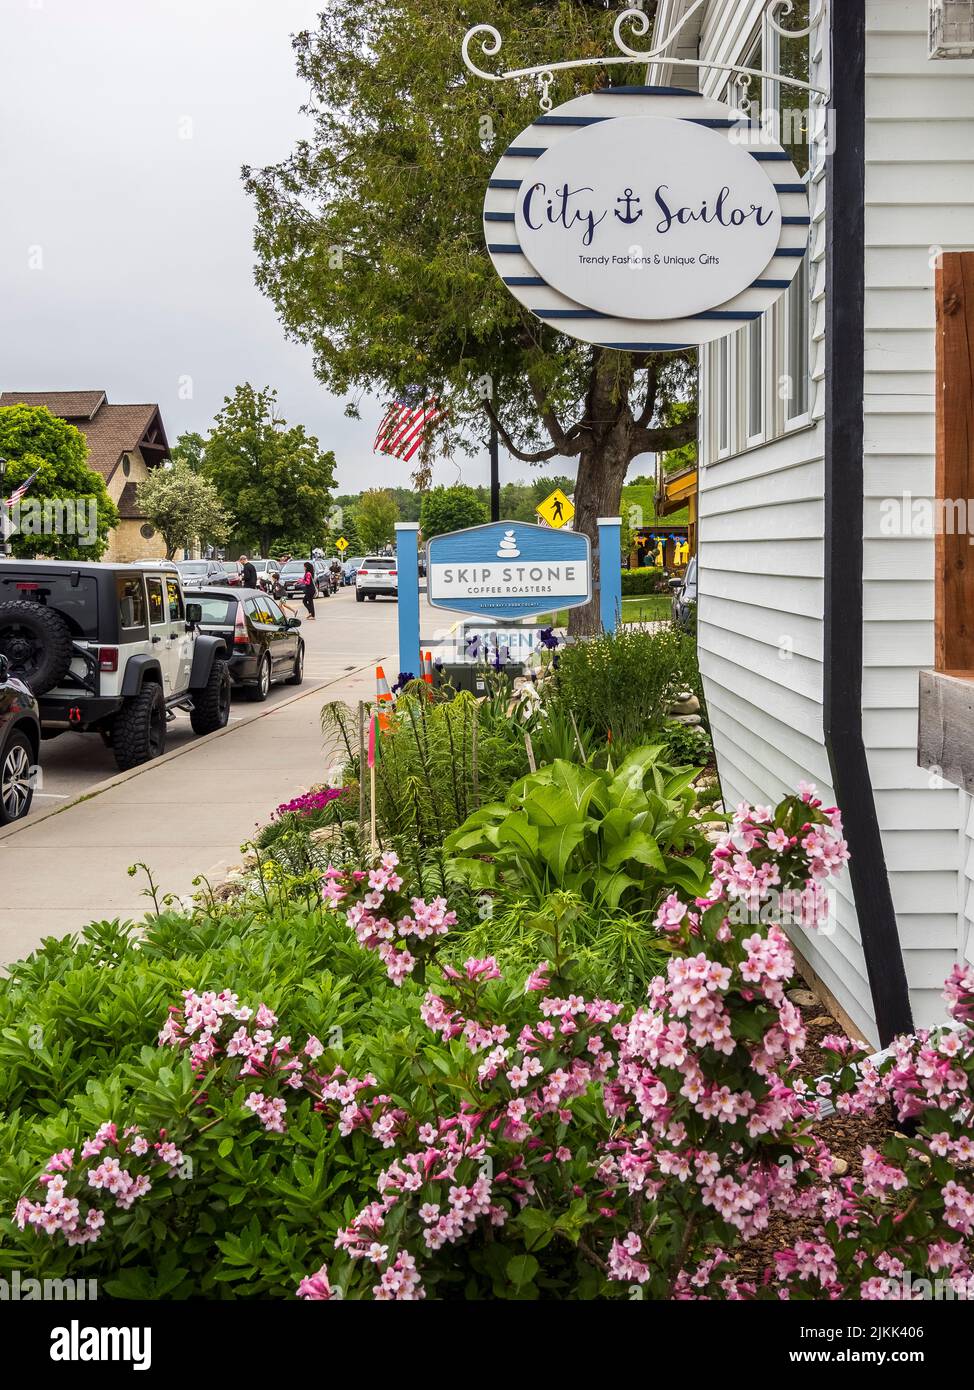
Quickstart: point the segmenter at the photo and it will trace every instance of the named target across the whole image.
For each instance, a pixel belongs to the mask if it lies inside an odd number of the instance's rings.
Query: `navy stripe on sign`
[[[758,152],[747,150],[755,160],[766,162],[791,162],[791,156],[784,152]]]
[[[698,91],[674,87],[648,86],[620,86],[600,89],[597,94],[601,97],[605,96],[650,95],[669,97],[688,97],[702,99],[702,94]]]
[[[488,243],[488,251],[493,254],[503,255],[504,254],[522,254],[522,248],[516,244],[492,244]]]
[[[751,288],[782,290],[788,289],[792,282],[789,280],[781,280],[759,279],[752,283]]]
[[[531,125],[566,126],[588,126],[604,122],[613,118],[607,117],[553,116],[540,116],[533,121]]]
[[[782,217],[782,224],[788,226],[811,226],[811,217]]]
[[[714,129],[746,129],[748,125],[746,118],[740,120],[684,117],[686,122]]]
[[[531,312],[541,319],[604,319],[612,316],[599,311],[584,309],[571,310],[565,309],[541,309],[531,308]]]
[[[524,158],[537,158],[547,152],[547,147],[527,147],[511,146],[505,152],[505,157]]]
[[[547,283],[542,277],[523,276],[525,277],[503,277],[503,282],[509,286],[542,287],[547,287]]]
[[[491,179],[488,183],[488,189],[508,189],[515,190],[521,187],[522,181],[515,179]]]
[[[776,251],[775,256],[780,257],[802,258],[807,254],[808,246],[801,248],[780,248]]]
[[[484,221],[495,223],[499,222],[506,223],[511,223],[515,222],[515,214],[503,212],[484,212]]]
[[[763,311],[705,311],[690,317],[699,320],[738,321],[747,321],[760,318]]]
[[[684,344],[646,343],[632,342],[634,343],[603,343],[595,345],[605,349],[635,352],[659,352],[684,351],[695,345]]]
[[[803,183],[797,184],[774,184],[775,190],[782,193],[807,193],[807,186]]]

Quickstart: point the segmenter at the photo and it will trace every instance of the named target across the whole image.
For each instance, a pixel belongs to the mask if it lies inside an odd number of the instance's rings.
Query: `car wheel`
[[[255,685],[248,687],[248,695],[253,702],[260,703],[264,702],[268,697],[271,686],[271,661],[269,655],[265,655],[262,659],[259,666]]]
[[[23,734],[13,733],[0,760],[0,825],[9,824],[28,815],[33,797],[33,781],[31,773],[33,764],[32,750],[29,741]]]
[[[293,673],[288,679],[286,683],[293,686],[299,686],[303,683],[304,675],[305,647],[303,642],[300,642],[294,664]]]
[[[207,684],[202,689],[193,692],[193,709],[191,713],[191,725],[196,734],[205,735],[225,728],[229,720],[231,691],[231,681],[229,669],[224,661],[214,660]]]
[[[369,601],[376,601],[377,595],[373,593],[369,593],[367,597],[368,597]]]
[[[356,593],[356,601],[360,603],[365,601],[365,595],[361,591],[357,590]]]
[[[122,770],[127,770],[159,757],[165,752],[167,727],[164,693],[160,685],[150,683],[145,685],[137,696],[126,699],[115,717],[112,728],[112,746],[117,766]]]

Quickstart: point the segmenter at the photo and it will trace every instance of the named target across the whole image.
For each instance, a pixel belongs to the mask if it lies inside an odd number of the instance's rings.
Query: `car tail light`
[[[362,568],[357,571],[357,575],[365,575],[369,573],[368,569]]]
[[[393,570],[388,573],[390,573],[390,577],[395,578],[397,578],[397,570]]]
[[[246,622],[242,605],[238,604],[235,622],[234,639],[234,647],[245,647],[249,645],[249,639]]]
[[[118,649],[111,647],[101,647],[98,651],[98,659],[99,671],[103,673],[115,673],[118,669]]]

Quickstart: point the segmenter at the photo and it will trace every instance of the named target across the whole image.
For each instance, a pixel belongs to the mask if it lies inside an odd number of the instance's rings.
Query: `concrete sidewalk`
[[[352,705],[375,698],[374,661],[355,670],[202,739],[195,740],[145,767],[116,775],[74,803],[0,832],[0,962],[7,963],[28,955],[46,936],[70,934],[94,920],[140,919],[151,905],[141,894],[146,877],[129,878],[127,868],[140,860],[148,864],[161,891],[189,896],[196,875],[212,876],[242,859],[241,847],[281,804],[321,781],[338,754],[325,744],[320,727],[321,707],[338,698]]]

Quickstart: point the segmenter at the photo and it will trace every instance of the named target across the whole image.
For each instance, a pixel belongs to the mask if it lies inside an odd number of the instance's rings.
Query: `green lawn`
[[[671,618],[671,597],[665,594],[630,597],[622,597],[622,619],[624,623],[667,621]],[[561,628],[567,626],[569,614],[567,609],[557,613],[540,616],[537,621],[540,625]]]

